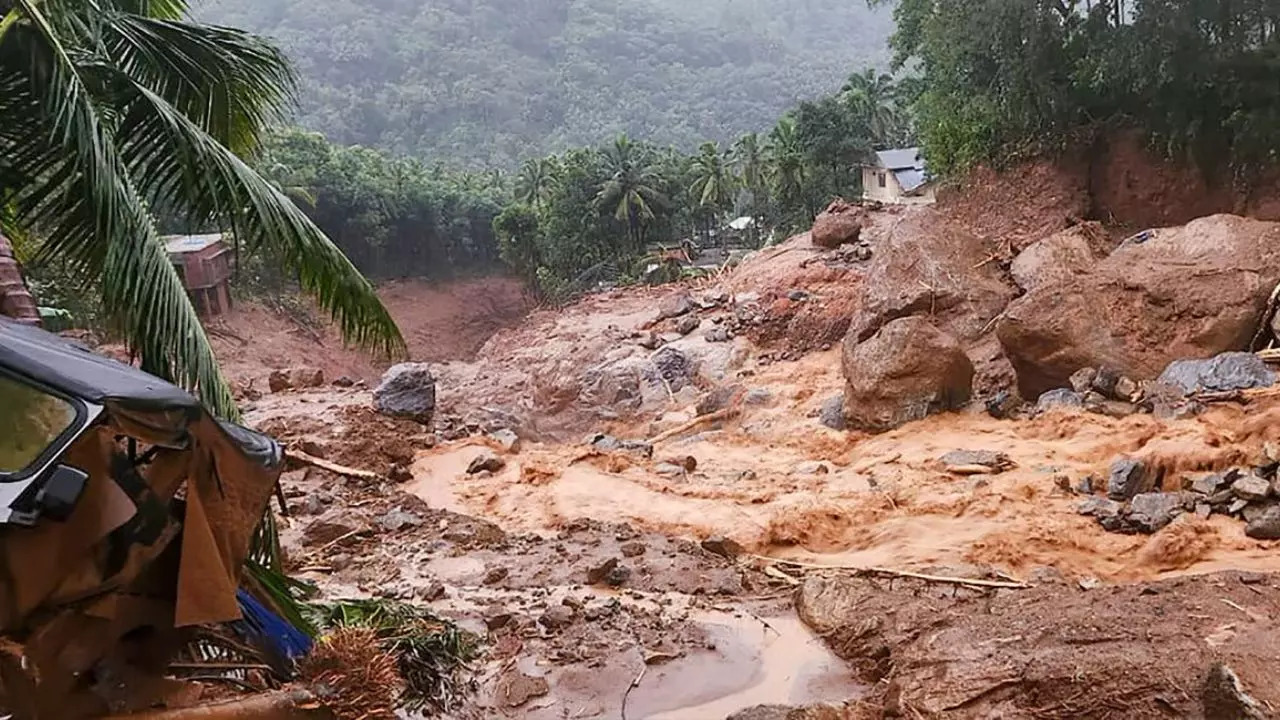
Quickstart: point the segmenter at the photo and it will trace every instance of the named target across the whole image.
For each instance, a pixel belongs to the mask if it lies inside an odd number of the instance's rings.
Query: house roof
[[[223,235],[219,233],[199,235],[182,235],[166,236],[161,239],[165,242],[166,251],[170,254],[183,254],[201,251],[223,240]]]
[[[909,193],[918,189],[929,181],[926,165],[923,156],[918,147],[910,147],[875,152],[878,166],[893,172],[903,191]]]

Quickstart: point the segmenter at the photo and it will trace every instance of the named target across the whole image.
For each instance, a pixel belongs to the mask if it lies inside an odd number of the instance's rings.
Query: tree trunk
[[[32,297],[27,289],[10,243],[4,235],[0,234],[0,314],[27,324],[40,325],[40,316]]]

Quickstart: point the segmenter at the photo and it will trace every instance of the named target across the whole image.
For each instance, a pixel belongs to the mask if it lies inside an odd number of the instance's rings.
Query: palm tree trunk
[[[40,325],[40,316],[33,299],[26,286],[10,243],[4,235],[0,234],[0,314],[27,324]]]

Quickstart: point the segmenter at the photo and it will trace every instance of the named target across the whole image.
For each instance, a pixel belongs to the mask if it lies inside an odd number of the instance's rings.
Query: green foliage
[[[196,391],[215,413],[234,417],[237,409],[190,301],[159,240],[157,209],[201,223],[230,229],[238,244],[248,249],[271,248],[353,343],[388,353],[402,351],[404,341],[367,281],[301,211],[236,155],[252,151],[267,124],[277,119],[290,100],[294,77],[282,55],[270,44],[243,32],[180,20],[184,2],[140,3],[123,0],[98,0],[94,3],[11,0],[0,20],[0,197],[6,210],[4,225],[37,238],[33,266],[57,260],[77,279],[76,287],[97,289],[102,299],[102,310],[141,359],[142,368]]]
[[[437,713],[447,713],[457,709],[472,687],[467,675],[470,663],[479,656],[479,639],[450,621],[439,618],[423,607],[382,599],[354,599],[308,605],[312,624],[325,629],[339,627],[367,628],[376,631],[384,650],[396,658],[398,669],[406,685],[401,701],[405,709],[414,712],[429,708]]]
[[[1062,148],[1079,130],[1121,124],[1146,130],[1159,150],[1171,158],[1192,160],[1210,174],[1232,166],[1237,172],[1274,164],[1280,139],[1280,85],[1273,81],[1280,68],[1280,3],[1276,0],[1021,0],[902,0],[894,12],[899,27],[892,41],[898,63],[919,66],[923,81],[914,106],[931,168],[945,174],[1022,149]]]
[[[706,139],[728,144],[742,134],[770,126],[787,107],[837,88],[851,67],[885,64],[889,56],[883,42],[892,29],[888,10],[871,10],[857,0],[638,0],[384,0],[369,4],[344,0],[205,0],[199,7],[200,18],[273,36],[298,64],[303,84],[300,125],[323,132],[340,144],[360,144],[463,165],[514,168],[524,159],[607,142],[619,134],[691,151]]]
[[[494,230],[499,239],[499,251],[501,259],[526,281],[526,285],[536,290],[538,286],[538,271],[541,265],[541,245],[543,241],[541,234],[540,220],[536,212],[529,205],[515,204],[505,209],[494,221]]]
[[[289,129],[268,138],[256,163],[266,178],[299,198],[308,217],[367,275],[380,278],[409,277],[445,278],[494,266],[498,259],[498,248],[492,225],[507,195],[501,179],[488,174],[456,173],[371,148],[334,146],[320,134]]]

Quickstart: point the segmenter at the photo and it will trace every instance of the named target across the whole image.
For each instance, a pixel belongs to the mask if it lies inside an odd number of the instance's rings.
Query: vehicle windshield
[[[75,406],[63,399],[0,374],[0,481],[6,476],[18,475],[30,470],[43,453],[76,421],[77,413]]]

